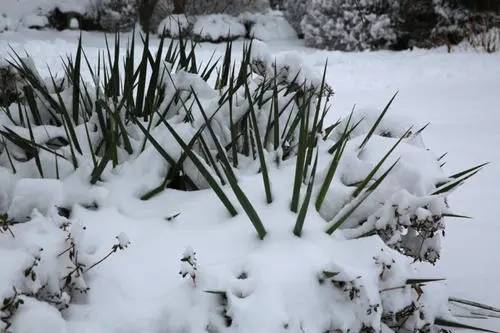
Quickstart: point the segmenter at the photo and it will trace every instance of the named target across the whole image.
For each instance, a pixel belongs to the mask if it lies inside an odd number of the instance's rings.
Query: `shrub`
[[[144,10],[145,14],[141,16],[143,22],[148,21],[149,31],[157,31],[159,23],[170,15],[175,14],[184,14],[188,16],[199,16],[215,14],[227,14],[235,16],[246,11],[255,12],[264,11],[271,7],[268,0],[234,0],[230,1],[220,0],[198,0],[194,1],[174,0],[150,0],[143,3]]]
[[[219,207],[203,206],[206,219],[223,207],[231,217],[244,216],[236,221],[249,223],[258,238],[244,241],[246,250],[242,263],[248,270],[235,270],[234,261],[206,267],[189,247],[182,256],[181,274],[187,284],[176,287],[166,312],[177,320],[165,322],[165,331],[210,329],[219,332],[230,326],[248,328],[261,318],[262,331],[275,332],[284,327],[298,331],[302,327],[318,328],[319,332],[334,331],[376,332],[382,328],[415,332],[434,330],[437,326],[466,327],[442,309],[448,302],[427,296],[426,285],[440,280],[415,278],[411,262],[422,261],[433,263],[439,258],[440,242],[446,216],[453,216],[446,202],[446,195],[480,170],[482,165],[448,176],[442,173],[439,160],[423,146],[420,137],[424,129],[414,129],[388,122],[385,117],[396,95],[388,103],[379,115],[356,113],[330,125],[325,122],[334,91],[326,82],[326,66],[322,76],[314,75],[295,54],[285,54],[272,59],[263,44],[255,41],[245,45],[241,56],[235,59],[232,43],[228,43],[220,62],[211,58],[201,65],[194,42],[186,42],[182,35],[167,46],[163,37],[154,55],[146,34],[140,62],[135,61],[135,39],[131,40],[122,62],[120,40],[116,36],[114,50],[108,50],[95,69],[87,60],[80,40],[75,57],[65,59],[65,78],[43,80],[33,67],[16,54],[12,62],[27,83],[23,88],[25,100],[3,109],[0,169],[9,181],[19,169],[39,178],[57,178],[63,183],[73,176],[86,184],[80,188],[88,192],[122,177],[120,191],[149,200],[169,187],[184,190],[211,189],[220,202]],[[68,270],[60,282],[55,305],[68,303],[65,294],[86,290],[85,272],[130,243],[125,235],[118,235],[116,244],[102,258],[84,267],[72,250],[79,249],[75,229],[52,208],[46,214],[54,220],[47,234],[65,235],[61,259]],[[5,297],[7,325],[16,312],[19,293],[15,290]],[[36,283],[43,260],[35,256],[25,269],[25,277]],[[1,214],[2,231],[15,233],[22,221]],[[80,193],[65,200],[69,207],[90,200]],[[189,311],[194,303],[202,315],[194,319]],[[83,67],[90,71],[93,82],[83,80]],[[30,218],[41,224],[44,217],[35,212]],[[29,295],[50,303],[54,299],[36,295],[36,291]],[[408,176],[416,173],[421,182],[407,182]],[[232,233],[236,245],[246,234]],[[12,193],[8,190],[7,201],[13,203]],[[214,232],[225,231],[219,222]],[[207,230],[205,226],[199,232],[206,238]],[[287,311],[287,316],[277,316],[280,311]],[[139,178],[134,170],[144,170]],[[196,302],[179,302],[185,298]],[[94,192],[90,199],[99,200]],[[255,311],[248,315],[249,306]]]
[[[301,23],[305,16],[308,9],[313,2],[310,0],[286,0],[283,5],[283,10],[285,17],[289,22],[295,30],[299,36],[303,36],[303,32]]]
[[[137,0],[103,0],[98,9],[98,22],[104,31],[131,31],[137,21],[138,15]]]
[[[360,2],[353,0],[337,0],[333,1],[313,0],[302,23],[302,29],[307,45],[318,48],[342,50],[349,51],[386,48],[395,42],[397,38],[393,13],[397,8],[397,2],[390,0],[379,1],[369,0]]]
[[[158,35],[167,37],[176,38],[182,35],[186,36],[191,32],[190,30],[192,29],[191,24],[188,19],[183,13],[178,15],[170,15],[161,22],[158,27],[157,31]]]
[[[213,14],[209,15],[195,16],[192,32],[192,35],[195,40],[200,41],[220,42],[224,41],[233,40],[238,38],[247,36],[247,30],[244,24],[236,17],[225,14]]]
[[[495,27],[490,29],[468,36],[468,41],[472,47],[478,50],[488,53],[492,53],[496,52],[500,50],[500,28]]]
[[[498,27],[500,22],[498,14],[494,12],[475,12],[464,6],[459,3],[442,0],[435,0],[434,3],[436,12],[438,15],[438,21],[432,32],[432,36],[434,43],[440,45],[444,44],[449,46],[457,44],[465,40],[469,41],[474,46],[481,44],[482,49],[487,52],[490,47],[486,44],[490,44],[494,41],[488,39],[491,37],[494,39],[494,32],[493,28]]]

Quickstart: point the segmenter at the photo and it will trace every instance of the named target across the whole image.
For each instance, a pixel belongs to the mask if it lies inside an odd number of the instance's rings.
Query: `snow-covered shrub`
[[[247,31],[245,25],[236,17],[225,14],[210,14],[212,15],[195,16],[192,31],[192,35],[195,40],[202,41],[218,42],[236,39],[247,35]]]
[[[311,71],[295,53],[270,55],[261,41],[246,45],[240,57],[235,58],[229,42],[220,63],[212,59],[200,63],[195,46],[180,39],[151,51],[146,37],[141,60],[132,62],[135,52],[130,45],[122,62],[118,40],[113,58],[106,60],[99,78],[91,63],[85,67],[81,42],[73,59],[66,60],[64,77],[43,79],[21,58],[12,59],[17,69],[29,84],[20,108],[14,103],[0,113],[0,181],[8,185],[0,193],[8,212],[33,210],[28,221],[2,214],[0,252],[15,250],[19,260],[9,261],[10,256],[0,256],[0,264],[12,283],[0,290],[9,305],[5,318],[14,324],[28,317],[16,308],[18,296],[60,306],[65,306],[88,288],[86,273],[101,261],[130,244],[127,236],[120,233],[114,246],[95,249],[116,223],[127,226],[142,236],[142,250],[135,254],[139,269],[148,261],[147,276],[154,288],[147,300],[157,299],[161,311],[148,312],[148,322],[158,322],[153,331],[180,332],[386,332],[431,332],[441,326],[459,325],[448,309],[448,296],[435,279],[421,279],[414,261],[435,262],[438,258],[445,217],[452,214],[445,196],[477,172],[481,165],[447,177],[442,171],[439,159],[423,145],[422,130],[385,117],[394,97],[380,115],[370,112],[354,113],[332,125],[326,123],[333,91],[325,77]],[[129,277],[114,270],[96,279],[104,289],[119,283],[118,294],[130,292],[120,284]],[[39,180],[36,193],[48,196],[43,200],[32,197],[29,188],[36,185],[24,178],[56,178],[50,181]],[[144,314],[133,312],[132,318],[121,317],[120,327],[138,320]],[[81,223],[100,229],[87,238]],[[152,242],[161,243],[161,261],[153,252]],[[158,236],[149,234],[147,228],[158,223]],[[84,80],[83,67],[94,74],[91,81]],[[96,317],[92,311],[85,313],[86,321]],[[143,276],[135,286],[143,292]],[[145,329],[134,323],[130,330],[140,331]],[[178,259],[184,248],[179,278]]]
[[[187,15],[202,15],[219,13],[223,13],[235,15],[248,11],[251,12],[255,12],[264,11],[270,8],[269,0],[234,0],[230,1],[222,0],[200,0],[198,1],[188,1],[185,9]]]
[[[458,2],[446,0],[433,0],[435,9],[437,16],[437,22],[432,32],[432,37],[435,44],[440,45],[445,44],[450,46],[455,45],[465,40],[475,47],[481,44],[480,48],[487,52],[492,43],[494,44],[495,34],[495,28],[499,28],[500,14],[493,12],[475,12]]]
[[[488,53],[492,53],[500,50],[500,28],[494,27],[486,31],[473,34],[468,37],[468,41],[470,45],[477,49]]]
[[[71,18],[75,18],[79,20],[82,28],[89,29],[95,29],[97,25],[96,23],[97,17],[96,5],[102,0],[45,0],[41,1],[21,0],[3,0],[0,9],[0,31],[2,31],[1,25],[2,17],[7,17],[11,25],[9,30],[23,29],[32,27],[37,29],[46,28],[55,28],[59,30],[68,29]]]
[[[256,13],[246,12],[238,16],[233,16],[225,14],[216,14],[197,16],[187,16],[183,14],[177,15],[171,15],[164,19],[159,25],[157,31],[158,35],[164,35],[168,37],[179,37],[179,32],[183,35],[201,41],[219,42],[241,38],[255,38],[261,41],[295,39],[297,36],[294,30],[284,18],[280,12]]]
[[[265,14],[259,13],[244,13],[239,16],[240,21],[244,23],[247,28],[249,36],[262,41],[280,40],[297,39],[297,34],[292,27],[283,16],[281,12],[273,11],[275,12],[269,12]]]
[[[283,11],[285,17],[295,30],[299,36],[303,36],[303,32],[301,23],[305,16],[307,11],[312,4],[312,0],[286,0],[283,5]]]
[[[413,1],[402,1],[399,6],[399,9],[396,15],[396,19],[397,41],[394,47],[396,49],[405,49],[415,47],[432,47],[433,43],[431,35],[437,23],[437,16],[433,0],[415,0]]]
[[[49,24],[48,18],[46,16],[35,14],[31,14],[23,17],[21,22],[22,26],[32,29],[41,29],[48,26]]]
[[[180,13],[174,13],[174,2],[171,0],[141,0],[138,5],[139,17],[139,21],[144,31],[157,31],[159,27],[160,23],[172,15],[177,15]]]
[[[398,8],[398,2],[391,0],[366,0],[362,1],[350,0],[335,0],[331,1],[319,0],[312,0],[305,17],[302,22],[302,29],[307,45],[319,48],[352,51],[358,50],[387,48],[396,41],[397,37],[393,13]]]
[[[34,208],[29,222],[11,228],[0,246],[0,252],[9,249],[10,260],[1,259],[0,262],[8,277],[0,287],[0,298],[3,302],[0,313],[0,330],[10,332],[9,327],[13,324],[12,333],[20,324],[15,322],[17,312],[22,311],[26,303],[37,302],[42,302],[60,311],[67,309],[70,303],[80,299],[89,289],[86,279],[88,272],[106,259],[112,254],[127,247],[130,243],[127,237],[122,232],[117,238],[117,242],[107,253],[96,255],[92,249],[85,245],[85,227],[59,215],[56,208],[52,207],[44,216]]]
[[[434,8],[437,15],[437,21],[431,35],[437,44],[456,44],[463,40],[467,35],[469,30],[468,25],[471,15],[470,11],[456,3],[444,0],[433,0],[434,4]]]
[[[148,26],[150,30],[157,31],[160,23],[170,15],[183,14],[190,16],[199,16],[215,14],[227,14],[235,16],[244,12],[261,12],[270,9],[269,0],[233,0],[229,1],[223,0],[204,0],[188,1],[160,0],[156,1],[148,0],[140,4],[141,9],[144,13],[141,17],[142,24]]]
[[[170,15],[163,20],[159,25],[157,31],[158,35],[162,36],[163,35],[167,37],[176,38],[182,35],[187,35],[190,31],[190,23],[187,17],[183,14],[178,15]]]
[[[103,0],[98,7],[98,20],[99,24],[104,31],[127,31],[131,30],[137,21],[138,15],[137,0]]]

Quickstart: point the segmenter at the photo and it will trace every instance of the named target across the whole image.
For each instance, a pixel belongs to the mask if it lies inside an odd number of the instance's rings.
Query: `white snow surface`
[[[243,23],[236,17],[225,14],[211,14],[209,15],[195,16],[192,32],[193,30],[193,35],[203,41],[219,41],[223,39],[234,39],[246,36],[246,29]]]
[[[217,295],[205,291],[225,292],[235,321],[230,332],[282,332],[286,323],[290,332],[322,332],[330,326],[349,325],[359,320],[373,321],[377,318],[357,313],[347,306],[331,317],[342,297],[331,290],[317,287],[317,276],[309,273],[344,268],[341,275],[362,277],[364,301],[376,303],[379,294],[374,283],[379,273],[374,263],[374,255],[381,261],[393,259],[404,269],[409,260],[387,248],[377,236],[351,242],[342,233],[332,238],[323,232],[324,221],[314,210],[309,213],[302,238],[289,237],[296,216],[288,211],[292,182],[290,165],[282,165],[285,172],[270,171],[277,200],[270,206],[266,205],[256,176],[241,175],[240,180],[250,199],[262,213],[269,235],[264,243],[258,240],[247,217],[241,214],[231,220],[212,191],[184,192],[168,190],[147,202],[140,201],[134,196],[162,180],[157,171],[150,168],[158,154],[148,153],[138,163],[124,165],[121,176],[108,172],[103,188],[90,188],[82,175],[72,175],[63,182],[13,178],[0,168],[0,209],[15,208],[17,216],[32,215],[32,221],[15,227],[16,240],[7,233],[0,234],[0,297],[10,292],[21,269],[32,263],[34,253],[55,251],[65,244],[65,234],[58,227],[66,221],[56,214],[54,206],[77,202],[91,204],[93,199],[101,206],[96,212],[78,205],[73,206],[71,233],[81,248],[82,261],[89,264],[105,256],[116,241],[127,250],[117,253],[89,272],[86,283],[91,288],[61,313],[46,304],[27,298],[13,324],[13,332],[202,332],[207,322],[222,326]],[[269,43],[269,55],[294,64],[301,62],[320,74],[328,57],[327,81],[336,91],[330,122],[347,115],[355,103],[359,112],[373,118],[396,90],[400,91],[383,126],[397,137],[412,123],[417,129],[431,121],[424,134],[426,144],[433,152],[422,152],[420,139],[409,140],[394,157],[405,156],[395,172],[395,180],[399,173],[413,175],[406,184],[388,182],[385,190],[399,187],[418,197],[428,192],[432,184],[443,176],[433,158],[447,152],[445,172],[450,174],[486,161],[493,162],[448,199],[453,213],[475,216],[473,221],[448,220],[441,259],[434,268],[423,264],[412,265],[416,270],[398,272],[392,283],[404,276],[447,277],[448,281],[425,294],[439,305],[447,293],[499,306],[500,263],[494,254],[500,251],[498,240],[500,229],[495,213],[500,195],[498,181],[500,160],[498,123],[500,119],[500,55],[464,51],[448,54],[442,49],[398,52],[374,52],[348,53],[319,51],[306,48],[298,41]],[[78,32],[29,32],[22,33],[7,32],[0,35],[0,57],[8,55],[10,44],[15,49],[25,49],[32,54],[42,76],[47,76],[46,63],[56,72],[61,69],[60,56],[75,50]],[[393,143],[393,138],[376,137],[367,151],[350,168],[370,168]],[[44,262],[45,252],[41,257],[39,276],[29,287],[36,290],[39,282],[53,283],[59,278],[52,273],[65,262]],[[89,58],[95,61],[97,48],[104,47],[102,34],[83,33]],[[208,60],[214,49],[221,55],[225,45],[202,44],[202,52]],[[498,329],[498,322],[482,321],[473,324]],[[179,259],[196,256],[196,269]],[[179,74],[177,84],[193,81]],[[190,276],[183,279],[179,274],[179,265]],[[348,161],[344,168],[348,178],[350,166]],[[360,133],[366,133],[366,128],[359,127]],[[242,48],[237,41],[232,48]],[[179,213],[174,220],[165,219]],[[203,90],[201,81],[197,90]]]
[[[180,14],[182,15],[168,15],[165,19],[161,21],[157,29],[157,34],[160,35],[164,34],[167,36],[174,38],[186,32],[189,28],[190,24],[186,15]]]
[[[275,11],[271,11],[265,14],[259,13],[243,13],[239,15],[240,20],[244,22],[247,21],[252,23],[249,35],[259,40],[263,41],[284,40],[297,39],[297,34],[292,26],[290,25],[281,12]]]

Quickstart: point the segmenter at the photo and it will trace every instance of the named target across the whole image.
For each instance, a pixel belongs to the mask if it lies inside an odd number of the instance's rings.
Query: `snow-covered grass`
[[[144,181],[154,184],[159,178],[152,174],[150,165],[127,166],[123,170],[131,182],[121,182],[110,173],[104,193],[94,193],[91,197],[102,198],[97,212],[75,206],[70,219],[86,226],[85,237],[81,243],[88,265],[105,255],[119,231],[118,244],[127,244],[130,236],[131,247],[89,273],[88,280],[91,290],[66,313],[68,324],[62,324],[57,314],[34,304],[16,324],[19,330],[34,331],[28,326],[41,316],[60,331],[159,331],[170,328],[174,332],[189,326],[198,331],[195,325],[221,320],[218,297],[225,298],[233,312],[225,314],[239,320],[239,325],[250,331],[257,331],[281,321],[294,331],[303,324],[313,332],[323,327],[322,320],[333,320],[327,314],[330,304],[320,295],[314,296],[317,291],[306,272],[349,268],[343,275],[354,277],[363,274],[363,284],[369,286],[375,270],[367,270],[376,249],[385,246],[373,237],[355,242],[334,242],[317,228],[322,219],[315,214],[307,219],[304,237],[299,241],[288,236],[296,218],[288,209],[293,179],[291,166],[284,164],[281,172],[270,170],[276,199],[271,209],[265,205],[260,176],[243,176],[242,184],[268,228],[270,242],[263,246],[256,240],[252,226],[243,215],[228,221],[221,204],[213,194],[206,191],[184,192],[169,190],[145,203],[131,200],[130,193],[144,186]],[[438,156],[448,151],[446,170],[449,174],[485,161],[500,162],[499,154],[487,148],[499,141],[497,128],[499,102],[497,92],[500,74],[500,57],[472,52],[448,54],[439,50],[395,53],[387,52],[349,54],[307,50],[297,43],[270,44],[271,56],[279,56],[283,50],[295,50],[299,54],[295,58],[285,55],[282,59],[298,59],[320,74],[325,60],[329,57],[328,82],[336,91],[330,122],[348,114],[355,102],[360,109],[382,109],[395,90],[401,91],[388,113],[397,114],[396,131],[404,131],[404,123],[431,124],[424,132],[426,142]],[[494,163],[449,199],[453,212],[477,216],[475,223],[449,219],[442,258],[438,263],[439,275],[429,266],[418,274],[427,277],[446,276],[451,294],[497,305],[496,284],[500,272],[488,256],[496,251],[495,245],[499,227],[493,223],[494,202],[500,197],[495,182],[499,168]],[[47,62],[55,70],[60,69],[59,53],[52,50],[76,50],[75,33],[63,33],[55,43],[47,40],[52,35],[46,32],[29,33],[22,36],[8,33],[0,43],[0,52],[7,53],[7,40],[17,49],[25,48],[32,54],[42,53],[34,59],[43,76],[47,76],[44,66]],[[41,227],[19,233],[28,242],[54,242],[53,225],[36,215]],[[375,164],[392,142],[378,136],[371,142],[382,146],[362,158]],[[217,293],[204,295],[187,283],[172,292],[172,286],[178,285],[178,268],[191,277],[191,282]],[[85,35],[87,55],[95,62],[95,47],[103,47],[100,35]],[[42,199],[51,202],[65,202],[56,186]],[[221,55],[224,46],[202,45],[201,53],[207,61],[215,47]],[[329,257],[317,258],[317,252],[333,253],[336,264],[330,267]],[[389,256],[380,256],[378,262],[387,264],[393,256],[400,262],[401,258],[391,252]],[[78,175],[62,191],[70,193],[80,180]],[[405,186],[422,185],[417,169],[413,171],[416,178]],[[283,298],[280,292],[290,292],[296,284],[305,288]],[[407,152],[407,156],[413,156],[420,167],[425,156]],[[345,314],[339,314],[339,320],[349,325],[348,307]],[[190,324],[185,314],[176,312],[187,308],[191,310]],[[8,248],[15,252],[17,245],[10,239]],[[29,194],[20,186],[18,193],[21,198]],[[373,290],[366,289],[368,300],[373,300]],[[241,44],[235,43],[232,48],[241,49]],[[367,133],[360,128],[360,139]],[[18,42],[30,35],[34,39]],[[352,252],[356,252],[356,261],[352,262]],[[241,256],[252,253],[248,261]],[[12,272],[2,267],[2,274]],[[316,318],[315,324],[306,320]],[[446,297],[440,290],[438,297]],[[490,323],[476,323],[485,327]],[[215,312],[206,311],[215,306]],[[21,259],[29,263],[32,258]],[[253,322],[257,316],[261,323]],[[263,307],[270,300],[276,301]],[[248,298],[248,303],[239,301]]]

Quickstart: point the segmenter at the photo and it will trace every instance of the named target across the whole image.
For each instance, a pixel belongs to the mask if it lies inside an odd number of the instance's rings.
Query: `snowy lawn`
[[[306,63],[320,73],[328,57],[327,81],[335,89],[334,108],[329,114],[331,122],[349,113],[354,103],[360,108],[369,107],[381,110],[396,90],[399,94],[389,112],[410,119],[417,125],[431,123],[424,133],[425,143],[438,155],[447,152],[445,171],[450,174],[483,162],[492,162],[449,198],[453,213],[473,216],[472,220],[448,219],[441,260],[437,264],[437,268],[423,267],[423,275],[446,277],[450,295],[500,306],[500,256],[500,223],[496,215],[500,196],[500,53],[490,55],[467,51],[448,54],[444,49],[396,52],[374,52],[348,53],[320,51],[306,48],[298,41],[268,43],[273,54],[293,50],[299,53]],[[148,260],[154,260],[159,265],[167,261],[178,261],[181,253],[164,253],[161,247],[148,247],[146,243],[161,244],[161,240],[178,243],[179,249],[186,246],[182,240],[169,238],[155,212],[173,216],[178,210],[156,201],[151,204],[154,211],[135,207],[120,207],[122,220],[116,220],[117,213],[112,208],[100,212],[98,230],[94,217],[86,236],[96,244],[112,242],[117,230],[134,236],[130,250],[113,257],[99,269],[103,272],[119,272],[124,275],[122,286],[113,285],[113,280],[99,279],[92,286],[97,306],[93,309],[73,304],[75,317],[83,323],[86,318],[99,318],[101,322],[120,321],[120,315],[127,313],[137,300],[147,300],[160,305],[163,300],[154,298],[164,295],[159,285],[150,285],[148,281],[161,281],[161,276],[150,276],[159,272],[171,277],[178,272],[155,268]],[[16,50],[26,49],[33,57],[43,75],[47,74],[45,64],[57,71],[61,69],[60,56],[75,52],[78,34],[74,32],[30,32],[0,34],[0,56],[7,55],[10,45]],[[160,307],[144,309],[140,307],[133,309],[137,321],[131,331],[149,328],[147,321],[162,315],[150,311],[162,311]],[[105,47],[101,33],[84,33],[85,49],[91,59],[95,59],[97,48]],[[192,225],[203,228],[203,211],[187,201],[183,210],[193,210],[189,215],[201,219]],[[230,242],[231,235],[207,230],[214,243]],[[202,52],[208,59],[215,48],[221,54],[225,45],[202,44]],[[498,330],[499,322],[483,321],[474,324]],[[201,266],[206,263],[204,255],[209,249],[196,248]],[[106,298],[123,300],[122,304],[109,304]],[[202,194],[186,192],[185,196],[190,199]],[[115,322],[111,327],[124,331],[128,330]],[[86,211],[75,212],[84,221]],[[216,253],[227,250],[221,247],[210,249]],[[141,249],[134,249],[134,243],[142,243]],[[151,234],[149,230],[163,230],[158,234]],[[236,42],[234,48],[241,48],[242,42]],[[109,307],[117,310],[103,313]],[[99,298],[99,291],[108,297]],[[225,258],[230,261],[231,256],[226,253]],[[252,244],[240,244],[244,248]],[[187,238],[190,231],[184,230]],[[246,230],[234,229],[240,233]],[[95,332],[89,325],[88,330]]]

